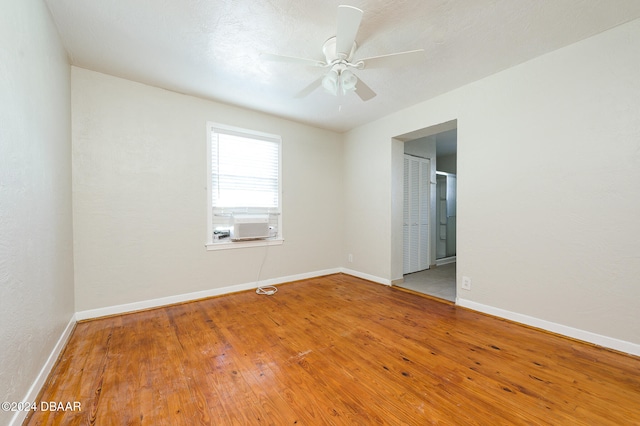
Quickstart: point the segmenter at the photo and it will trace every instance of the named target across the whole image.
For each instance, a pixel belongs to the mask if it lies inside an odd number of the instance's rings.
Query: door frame
[[[403,213],[404,165],[405,143],[415,140],[458,128],[457,118],[452,120],[399,135],[391,138],[391,196],[390,251],[390,258],[391,284],[400,283],[404,280],[403,275]],[[435,257],[435,210],[435,188],[431,187],[430,195],[432,208],[430,216],[431,220],[430,235],[432,242],[430,249],[430,256]],[[431,162],[431,185],[435,187],[435,153]],[[435,265],[435,259],[430,259],[431,266]]]

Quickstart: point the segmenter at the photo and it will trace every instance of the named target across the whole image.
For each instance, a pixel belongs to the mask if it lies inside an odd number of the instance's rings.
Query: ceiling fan
[[[344,5],[338,6],[337,28],[336,35],[325,42],[322,48],[325,57],[325,61],[264,53],[260,56],[268,60],[295,63],[316,67],[329,68],[328,72],[313,82],[297,94],[297,98],[305,97],[321,86],[328,92],[336,96],[340,93],[345,95],[353,91],[365,102],[376,96],[375,92],[353,73],[354,69],[358,70],[394,66],[402,66],[415,63],[424,58],[425,51],[421,49],[359,59],[354,59],[358,47],[355,39],[362,19],[363,11],[355,7]]]

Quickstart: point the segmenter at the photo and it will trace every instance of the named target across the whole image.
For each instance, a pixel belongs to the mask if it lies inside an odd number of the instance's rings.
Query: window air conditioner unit
[[[268,215],[244,215],[240,216],[231,216],[231,224],[230,239],[236,241],[240,240],[263,239],[269,237],[269,222]]]

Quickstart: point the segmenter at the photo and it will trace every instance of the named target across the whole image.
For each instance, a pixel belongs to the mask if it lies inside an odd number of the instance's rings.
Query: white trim
[[[75,314],[71,316],[69,321],[40,371],[22,401],[27,402],[33,402],[38,403],[37,398],[41,390],[58,359],[61,353],[64,349],[77,322]],[[9,426],[17,426],[22,424],[28,415],[28,412],[22,411],[16,411],[9,423]]]
[[[209,243],[205,244],[207,251],[223,250],[253,247],[271,246],[282,245],[284,241],[283,239],[266,239],[262,240],[238,241],[235,242],[229,241],[213,243]]]
[[[206,159],[206,174],[205,187],[206,195],[207,227],[207,233],[205,241],[205,245],[211,244],[213,240],[213,222],[212,199],[212,154],[211,150],[212,144],[211,136],[212,132],[212,123],[207,122],[207,130],[206,153],[205,157]]]
[[[617,339],[578,329],[533,317],[486,305],[460,298],[456,298],[456,304],[463,307],[520,323],[590,343],[630,354],[640,356],[640,345],[638,344]]]
[[[214,132],[231,134],[232,135],[245,137],[248,136],[258,139],[271,142],[281,142],[282,139],[280,135],[258,131],[256,130],[233,126],[220,123],[216,122],[208,121],[207,126],[208,131]]]
[[[257,283],[255,283],[255,287],[261,286],[274,285],[293,282],[296,281],[313,278],[329,275],[340,273],[342,271],[338,268],[329,269],[298,274],[282,277],[272,279],[262,280]]]
[[[392,285],[392,281],[388,279],[382,278],[368,274],[353,270],[346,268],[340,268],[340,272],[360,278],[371,281],[381,284],[385,285],[390,286]]]
[[[329,269],[306,273],[246,283],[206,290],[135,302],[82,311],[76,313],[76,318],[78,321],[120,314],[161,307],[173,304],[191,301],[221,295],[242,291],[254,289],[260,286],[283,284],[284,283],[338,273],[342,271],[338,269]]]

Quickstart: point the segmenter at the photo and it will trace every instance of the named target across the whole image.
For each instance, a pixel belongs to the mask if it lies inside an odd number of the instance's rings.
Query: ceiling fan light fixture
[[[356,85],[358,80],[354,73],[348,70],[343,70],[340,75],[340,86],[344,95],[356,89]]]
[[[340,83],[340,76],[335,69],[331,69],[324,77],[322,80],[322,85],[325,90],[332,95],[337,96],[338,91],[338,87]]]

